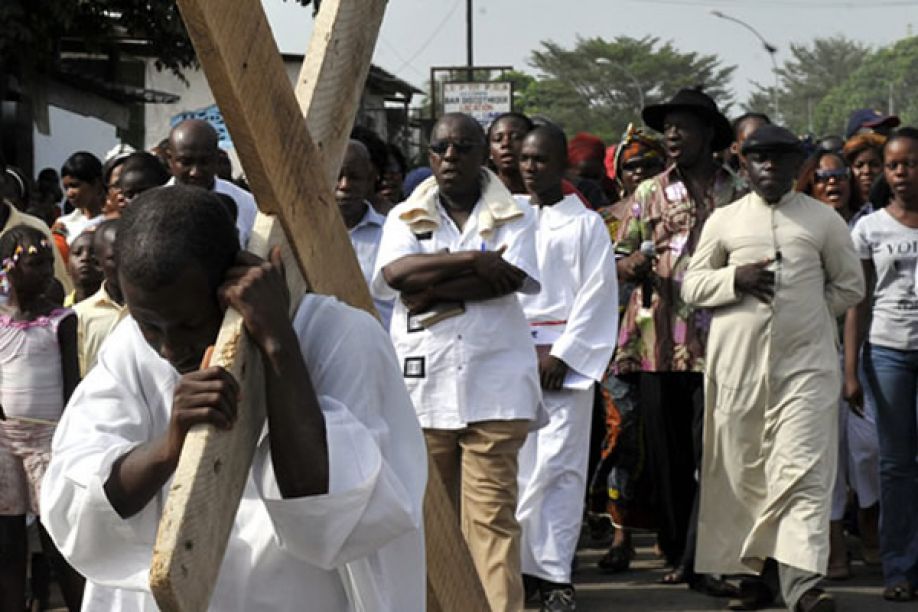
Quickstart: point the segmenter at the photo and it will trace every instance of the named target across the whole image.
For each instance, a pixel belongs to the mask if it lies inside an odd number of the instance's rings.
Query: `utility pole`
[[[472,14],[473,6],[473,0],[467,0],[466,5],[466,25],[467,67],[467,80],[472,82],[472,68],[474,64],[473,59],[473,18]]]

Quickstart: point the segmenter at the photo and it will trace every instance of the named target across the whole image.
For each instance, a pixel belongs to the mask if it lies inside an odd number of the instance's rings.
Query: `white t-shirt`
[[[918,294],[916,290],[916,263],[918,259],[918,228],[910,228],[895,220],[884,208],[859,219],[852,232],[852,239],[861,259],[873,261],[876,272],[873,312],[869,339],[872,344],[900,350],[918,350]]]
[[[84,231],[101,223],[105,219],[104,215],[99,214],[92,218],[88,218],[81,209],[74,209],[71,213],[61,216],[56,223],[62,225],[65,229],[68,245],[72,245],[75,239]]]

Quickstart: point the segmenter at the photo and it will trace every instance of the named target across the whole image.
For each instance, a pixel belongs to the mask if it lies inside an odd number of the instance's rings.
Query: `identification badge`
[[[403,374],[405,378],[425,378],[425,357],[409,357],[404,359],[404,370]]]

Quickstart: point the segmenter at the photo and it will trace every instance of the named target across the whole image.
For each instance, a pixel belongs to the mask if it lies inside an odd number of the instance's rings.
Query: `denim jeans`
[[[906,351],[871,345],[863,352],[866,377],[875,397],[880,459],[881,499],[881,513],[879,534],[884,580],[888,587],[907,580],[914,586],[918,585],[918,350]]]

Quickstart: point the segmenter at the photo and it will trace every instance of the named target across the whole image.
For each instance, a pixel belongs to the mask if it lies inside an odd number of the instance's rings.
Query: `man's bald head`
[[[176,124],[171,131],[169,137],[169,143],[172,148],[177,144],[190,142],[198,146],[207,147],[216,151],[219,141],[219,136],[215,129],[206,121],[198,119],[189,119]]]
[[[443,114],[435,123],[432,129],[430,140],[433,142],[441,132],[451,130],[443,130],[447,126],[458,128],[466,137],[470,137],[474,140],[480,139],[483,145],[486,140],[485,132],[480,123],[471,116],[463,113],[455,112]]]
[[[213,187],[219,158],[218,153],[219,136],[216,131],[208,122],[197,119],[190,119],[177,124],[170,133],[168,154],[170,170],[178,183],[198,186],[209,190]]]

